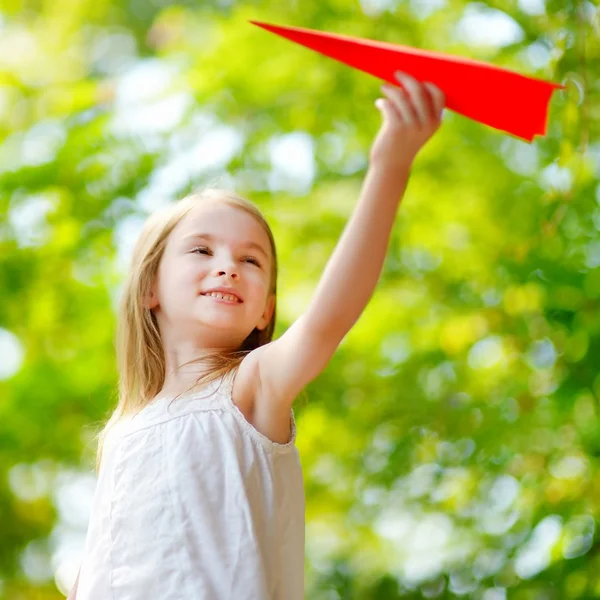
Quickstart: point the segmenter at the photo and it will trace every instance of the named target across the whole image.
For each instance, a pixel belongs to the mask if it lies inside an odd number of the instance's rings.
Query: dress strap
[[[290,410],[290,438],[288,442],[283,444],[272,440],[257,430],[245,417],[233,400],[233,386],[236,374],[238,369],[236,367],[224,375],[219,386],[219,394],[223,403],[239,423],[244,432],[272,453],[285,453],[297,450],[295,446],[297,432],[295,419],[293,409]]]

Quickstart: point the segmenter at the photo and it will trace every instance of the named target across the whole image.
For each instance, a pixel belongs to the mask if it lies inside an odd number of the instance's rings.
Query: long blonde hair
[[[195,192],[153,213],[147,218],[134,248],[129,270],[124,283],[118,311],[116,346],[116,355],[119,380],[117,405],[114,411],[98,435],[98,448],[96,458],[96,473],[100,471],[103,447],[109,431],[126,417],[135,414],[159,393],[165,381],[165,363],[164,350],[155,315],[144,305],[156,277],[169,235],[176,225],[201,201],[210,200],[222,202],[247,212],[262,225],[269,237],[273,260],[270,280],[270,293],[275,296],[275,306],[270,323],[262,330],[254,329],[237,350],[217,352],[189,362],[203,361],[208,367],[207,372],[199,377],[190,389],[205,385],[229,373],[237,367],[249,352],[271,341],[275,327],[276,311],[277,274],[278,270],[275,243],[271,229],[261,212],[253,203],[231,191],[215,188],[207,188],[201,191]]]

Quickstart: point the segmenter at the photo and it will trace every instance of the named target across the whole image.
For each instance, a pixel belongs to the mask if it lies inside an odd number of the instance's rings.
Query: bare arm
[[[383,90],[390,100],[379,100],[377,104],[383,115],[383,123],[371,149],[370,164],[357,205],[326,267],[307,310],[279,339],[255,351],[263,394],[276,399],[283,415],[302,388],[320,373],[344,337],[358,319],[372,295],[380,276],[397,210],[407,184],[412,163],[418,151],[439,127],[444,100],[443,93],[430,84],[420,85],[414,78],[399,78],[405,90],[387,85]]]
[[[368,169],[357,205],[338,243],[327,264],[304,318],[304,324],[315,331],[324,332],[340,341],[359,318],[373,293],[382,270],[396,213],[407,184],[411,166],[408,162],[394,171],[373,163]]]
[[[305,325],[316,331],[325,331],[329,335],[341,340],[354,324],[365,308],[376,286],[382,270],[397,209],[405,191],[413,161],[419,149],[439,127],[439,117],[443,104],[443,97],[436,91],[433,97],[440,104],[429,108],[425,90],[414,79],[404,77],[401,81],[406,90],[412,94],[412,103],[406,102],[407,94],[397,87],[385,86],[385,93],[390,95],[395,102],[383,103],[384,123],[373,144],[370,164],[357,205],[326,267],[306,314]]]

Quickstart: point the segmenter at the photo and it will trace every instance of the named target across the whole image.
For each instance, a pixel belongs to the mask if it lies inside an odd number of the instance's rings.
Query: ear
[[[265,329],[270,322],[272,318],[274,310],[276,298],[274,294],[270,294],[267,300],[264,312],[260,319],[258,324],[256,325],[256,329],[261,330]]]
[[[143,307],[151,310],[157,307],[159,303],[158,304],[158,299],[155,288],[155,284],[153,284],[149,294],[143,298]]]

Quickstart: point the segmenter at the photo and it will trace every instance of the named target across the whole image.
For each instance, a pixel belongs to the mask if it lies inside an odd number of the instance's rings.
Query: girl
[[[397,73],[401,86],[381,86],[386,98],[375,101],[382,114],[382,125],[370,150],[370,164],[356,208],[324,272],[308,310],[279,339],[272,341],[276,309],[277,256],[271,230],[257,209],[245,199],[224,190],[210,190],[184,198],[149,217],[137,243],[123,293],[118,326],[117,354],[120,376],[119,402],[100,437],[97,464],[99,474],[80,572],[68,598],[80,600],[301,600],[304,596],[304,491],[300,463],[295,443],[294,399],[323,369],[365,307],[380,276],[393,222],[416,154],[439,127],[444,103],[443,93],[436,87]]]

